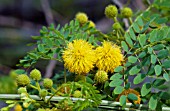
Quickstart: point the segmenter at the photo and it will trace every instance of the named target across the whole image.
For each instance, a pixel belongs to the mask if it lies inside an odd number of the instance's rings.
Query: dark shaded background
[[[55,23],[55,25],[59,24],[63,25],[73,18],[77,12],[86,12],[89,17],[89,19],[95,22],[98,29],[104,32],[106,32],[111,28],[112,22],[112,21],[106,18],[105,19],[104,10],[107,5],[111,3],[114,4],[120,8],[125,5],[130,7],[136,12],[140,11],[145,9],[145,4],[144,6],[143,0],[0,0],[0,74],[8,74],[8,72],[12,69],[17,69],[16,65],[21,57],[22,59],[28,50],[29,51],[34,48],[33,47],[29,47],[25,45],[31,42],[35,42],[31,39],[31,36],[39,35],[39,31],[42,27],[43,26],[47,26],[51,23]],[[46,72],[46,67],[49,63],[49,61],[45,61],[43,62],[37,63],[42,65],[38,65],[36,66],[42,70],[40,71]]]

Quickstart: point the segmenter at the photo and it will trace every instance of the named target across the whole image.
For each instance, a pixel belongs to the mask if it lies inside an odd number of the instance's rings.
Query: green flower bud
[[[95,28],[95,23],[93,21],[89,21],[89,28]]]
[[[79,24],[83,24],[87,23],[88,19],[88,16],[84,13],[80,12],[76,14],[76,20],[77,20],[81,23]]]
[[[41,79],[41,72],[39,70],[35,69],[30,72],[30,76],[32,79],[37,81]]]
[[[126,18],[132,17],[133,13],[131,9],[127,7],[126,7],[122,9],[121,12],[122,16]]]
[[[28,102],[24,102],[23,105],[24,108],[28,108],[30,104]]]
[[[77,90],[75,91],[74,92],[73,97],[79,98],[83,96],[82,95],[81,91]]]
[[[43,97],[47,96],[48,92],[46,89],[41,89],[43,90],[40,90],[39,94],[42,98]]]
[[[17,83],[17,85],[21,86],[25,86],[29,84],[30,82],[30,81],[29,77],[25,74],[20,74],[22,75],[18,75],[16,79]]]
[[[97,71],[96,75],[95,75],[94,79],[97,83],[101,83],[101,84],[105,83],[108,79],[108,77],[107,72],[103,71]]]
[[[51,89],[53,85],[53,81],[51,79],[47,78],[45,80],[44,78],[43,85],[46,89]]]
[[[118,12],[118,10],[116,6],[112,5],[108,5],[105,9],[105,13],[106,17],[111,18],[113,18],[117,16]]]
[[[19,95],[20,94],[23,93],[27,93],[27,91],[26,87],[20,87],[18,90]]]
[[[112,25],[112,26],[114,30],[118,30],[121,29],[121,26],[119,22],[117,22]]]

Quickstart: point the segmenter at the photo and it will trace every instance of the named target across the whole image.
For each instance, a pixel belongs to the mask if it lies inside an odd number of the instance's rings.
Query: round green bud
[[[25,74],[21,74],[19,75],[18,75],[16,79],[17,85],[21,86],[25,86],[29,84],[30,82],[30,81],[29,77]]]
[[[105,13],[106,17],[111,18],[113,18],[117,16],[118,12],[118,10],[116,6],[112,5],[108,5],[105,9]]]
[[[73,97],[79,98],[83,96],[82,95],[81,91],[77,90],[75,91],[74,92]]]
[[[37,81],[41,79],[41,72],[39,70],[35,69],[30,72],[30,76],[32,79]]]
[[[90,20],[89,23],[89,28],[95,28],[95,23],[94,22]]]
[[[53,81],[51,79],[47,78],[45,80],[44,78],[43,84],[44,88],[49,89],[51,89],[53,85]]]
[[[105,83],[108,79],[108,77],[107,72],[100,70],[101,71],[97,71],[97,73],[95,75],[94,79],[96,82],[97,83],[101,83],[101,84]]]
[[[84,24],[88,22],[88,16],[84,13],[80,12],[76,14],[76,20],[77,20],[81,23],[79,24]]]
[[[112,27],[114,30],[117,30],[121,29],[121,26],[119,22],[117,22],[113,24]]]
[[[18,90],[19,95],[20,94],[23,93],[27,93],[27,91],[26,87],[20,87]]]
[[[127,7],[126,7],[122,9],[121,12],[122,16],[126,18],[132,17],[133,13],[131,9]]]
[[[39,96],[43,97],[47,96],[48,92],[46,89],[42,89],[41,91],[40,89]]]
[[[44,108],[40,108],[36,111],[46,111]]]
[[[24,102],[23,105],[24,108],[28,108],[30,104],[27,103],[29,102]]]

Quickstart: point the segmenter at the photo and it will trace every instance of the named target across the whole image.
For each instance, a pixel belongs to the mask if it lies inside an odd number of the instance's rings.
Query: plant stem
[[[129,17],[128,18],[130,25],[134,24],[133,23],[132,19],[133,18]]]
[[[67,81],[66,73],[66,69],[64,67],[64,83],[68,82]],[[65,93],[67,93],[67,88],[65,86],[64,90],[65,88]]]
[[[110,37],[100,31],[97,32],[105,38],[108,39]]]
[[[117,18],[115,17],[114,16],[113,20],[115,23],[118,22]]]
[[[149,47],[151,47],[158,44],[163,44],[169,42],[164,40],[162,41],[154,42],[147,45],[141,48],[138,48],[132,55],[138,54],[139,52],[143,51]]]
[[[153,51],[154,56],[155,55],[158,62],[162,67],[162,64],[158,57],[157,56],[154,50]],[[166,70],[163,68],[163,71],[167,74],[168,74]]]
[[[36,83],[36,85],[39,92],[41,89],[39,84],[37,80]]]
[[[67,81],[66,74],[66,69],[64,67],[64,83],[68,82]]]
[[[30,87],[34,89],[38,90],[38,88],[30,84],[29,85]]]
[[[54,92],[56,92],[56,88],[55,90],[52,86],[51,90]]]

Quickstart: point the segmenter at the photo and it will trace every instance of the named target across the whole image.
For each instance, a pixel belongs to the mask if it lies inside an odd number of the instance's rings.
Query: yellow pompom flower
[[[20,104],[16,104],[14,108],[14,111],[22,111],[22,108]]]
[[[63,53],[64,66],[71,72],[74,73],[81,75],[80,74],[84,75],[88,73],[94,66],[92,65],[94,65],[96,61],[95,52],[92,48],[93,48],[93,46],[84,40],[80,40],[82,39],[78,40],[74,40],[74,41],[69,43],[67,47]]]
[[[104,41],[103,44],[103,46],[100,46],[96,48],[96,56],[97,54],[96,59],[97,57],[96,66],[97,66],[99,70],[103,70],[104,71],[113,73],[115,68],[121,65],[121,63],[123,60],[123,54],[122,56],[120,48],[116,45],[111,43],[112,42]]]
[[[135,91],[137,90],[131,89],[126,89],[128,90],[124,90],[121,94],[120,93],[116,99],[116,101],[120,101],[119,100],[122,95],[124,95],[129,96],[127,95],[131,93],[134,94],[138,97],[138,100],[134,101],[135,104],[140,104],[141,100],[139,92]],[[128,99],[125,101],[129,103],[129,100]]]
[[[80,12],[76,14],[76,20],[77,20],[81,23],[79,24],[84,24],[88,22],[88,17],[85,13],[81,12]]]

